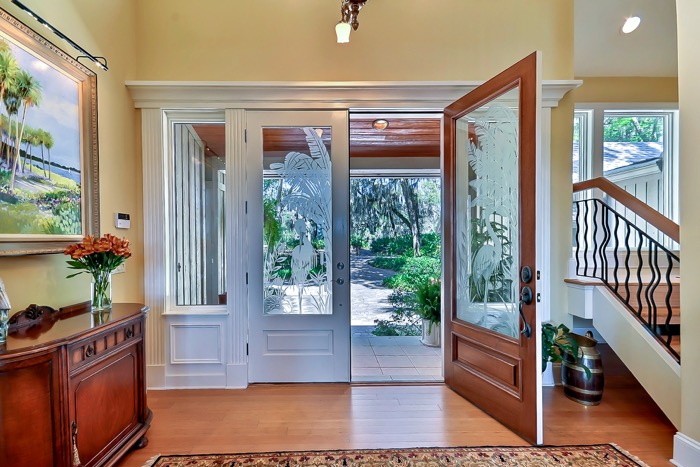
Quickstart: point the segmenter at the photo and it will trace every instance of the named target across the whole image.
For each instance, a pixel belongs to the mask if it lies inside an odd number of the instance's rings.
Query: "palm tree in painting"
[[[15,76],[19,69],[15,58],[11,52],[7,43],[3,41],[0,41],[0,102],[4,102],[5,93],[13,84]],[[9,141],[10,130],[9,121],[7,123],[7,127],[5,126],[6,122],[2,121],[3,130],[7,129],[7,136]],[[10,163],[8,150],[6,160],[7,165],[9,168]]]
[[[22,139],[27,111],[31,107],[38,106],[41,100],[41,84],[37,79],[22,69],[17,75],[15,82],[15,91],[22,105],[22,112],[21,125],[18,121],[15,127],[19,126],[16,136],[14,168],[12,171],[10,183],[10,191],[14,190],[15,174],[20,153],[20,143]]]
[[[6,160],[8,168],[13,169],[13,160],[11,156],[11,143],[16,140],[16,131],[13,131],[13,116],[17,116],[20,105],[20,101],[15,92],[14,85],[5,90],[5,93],[3,97],[3,103],[5,104],[5,108],[7,112],[7,141],[5,147]]]
[[[0,117],[0,128],[2,132],[2,140],[0,146],[0,163],[4,160],[6,167],[10,168],[9,167],[9,159],[5,154],[9,155],[9,143],[11,132],[10,120],[7,115],[2,114]]]
[[[46,136],[47,132],[41,128],[35,130],[35,145],[40,147],[41,151],[42,167],[44,174],[44,178],[48,178],[47,174],[46,165],[46,160],[44,155],[45,141]]]
[[[0,40],[0,102],[4,97],[5,93],[12,85],[19,70],[15,57],[9,49],[9,47],[6,42]]]
[[[29,163],[31,173],[31,167],[33,163],[33,158],[32,151],[33,147],[38,144],[37,132],[38,130],[32,127],[26,126],[22,138],[22,142],[25,146],[25,153],[24,157],[22,161],[22,173],[25,173],[27,163]]]
[[[51,149],[54,145],[54,140],[51,134],[47,131],[43,131],[42,140],[43,147],[47,148],[48,156],[48,178],[51,179]]]

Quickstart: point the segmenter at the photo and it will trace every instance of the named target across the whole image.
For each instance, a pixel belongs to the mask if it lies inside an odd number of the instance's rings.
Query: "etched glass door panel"
[[[247,260],[248,296],[249,382],[347,382],[350,377],[349,251],[348,233],[349,155],[347,111],[250,111],[246,113],[248,139],[246,165],[248,195],[246,224],[249,249]]]
[[[264,128],[262,133],[264,153],[263,158],[263,208],[264,212],[263,229],[263,313],[268,314],[332,314],[332,276],[331,272],[332,256],[332,237],[331,128],[286,127],[282,128]]]
[[[456,200],[456,269],[457,275],[456,318],[514,338],[519,335],[518,285],[519,231],[519,176],[518,105],[519,89],[515,88],[496,99],[458,119],[456,123]]]

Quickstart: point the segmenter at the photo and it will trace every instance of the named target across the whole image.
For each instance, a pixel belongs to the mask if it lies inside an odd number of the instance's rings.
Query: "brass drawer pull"
[[[127,328],[125,332],[125,335],[127,339],[131,338],[134,336],[134,332],[133,329],[129,328]]]
[[[91,357],[95,355],[95,349],[92,345],[88,345],[85,351],[85,355],[87,358]]]

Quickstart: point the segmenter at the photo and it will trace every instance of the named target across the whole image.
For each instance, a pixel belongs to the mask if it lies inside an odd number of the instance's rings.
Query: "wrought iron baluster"
[[[607,205],[599,201],[601,205],[601,222],[603,230],[603,239],[600,246],[601,268],[601,274],[600,278],[606,283],[608,283],[608,271],[609,267],[608,263],[607,250],[611,237],[610,233],[609,218],[609,209]]]
[[[590,210],[588,206],[590,202],[587,199],[583,206],[585,208],[583,212],[584,223],[583,226],[583,275],[588,277],[588,226],[589,212]]]
[[[670,253],[666,252],[667,265],[665,278],[666,282],[667,290],[664,301],[667,314],[664,325],[667,335],[667,340],[666,345],[670,347],[673,336],[671,330],[670,323],[673,313],[670,301],[673,289],[671,278],[673,266],[673,260]]]
[[[614,226],[613,234],[614,246],[613,252],[614,256],[614,263],[613,276],[615,283],[615,291],[617,292],[619,287],[618,272],[619,265],[618,254],[618,248],[619,242],[618,238],[619,222],[619,215],[613,211],[614,219],[615,219]]]
[[[589,219],[589,199],[584,204],[584,233],[583,237],[584,245],[584,253],[583,257],[584,263],[584,271],[583,275],[588,277],[588,251],[589,249],[588,244],[589,222],[586,220]]]
[[[624,284],[626,293],[625,298],[625,303],[629,306],[630,297],[630,293],[629,282],[631,273],[629,265],[630,251],[630,247],[629,238],[631,233],[631,229],[628,222],[624,222],[626,232],[625,239],[625,263],[624,261],[625,269],[625,280]]]
[[[647,308],[647,322],[650,328],[655,335],[658,334],[654,328],[655,324],[652,319],[653,301],[653,297],[651,293],[653,289],[653,285],[655,281],[655,271],[653,267],[653,251],[649,247],[647,257],[648,255],[649,269],[651,273],[651,278],[647,284],[645,288],[645,300]],[[649,237],[646,239],[650,239]]]
[[[576,224],[575,245],[575,249],[576,273],[579,274],[580,268],[580,257],[579,259],[580,244],[579,237],[581,233],[580,213],[581,209],[580,204],[582,203],[579,201],[575,201],[574,205],[576,209],[575,224]]]
[[[597,236],[598,232],[598,207],[597,200],[594,200],[593,205],[593,233],[592,237],[593,245],[593,253],[592,257],[593,261],[593,270],[592,277],[597,277],[597,256],[599,248],[598,245],[598,240]]]
[[[636,295],[638,308],[636,314],[641,320],[643,309],[643,304],[641,296],[642,288],[643,283],[641,273],[643,264],[642,251],[643,244],[644,240],[640,233],[639,229],[636,229],[638,234],[637,261],[638,259],[637,272],[637,293]]]
[[[658,243],[654,242],[650,248],[650,252],[653,252],[653,262],[651,266],[654,278],[653,285],[651,289],[652,310],[653,320],[653,328],[658,337],[660,333],[658,325],[658,307],[656,301],[655,293],[661,281],[662,276],[658,259]]]

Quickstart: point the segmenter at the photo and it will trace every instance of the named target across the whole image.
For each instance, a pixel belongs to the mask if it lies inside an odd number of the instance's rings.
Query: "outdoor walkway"
[[[351,300],[352,310],[351,314],[352,332],[352,382],[418,381],[443,381],[441,349],[426,346],[421,343],[419,336],[374,336],[371,332],[377,319],[387,319],[391,316],[392,306],[388,299],[392,291],[382,285],[383,280],[396,272],[374,267],[367,263],[374,258],[369,251],[363,251],[363,255],[351,255]]]
[[[383,280],[395,274],[392,270],[372,267],[368,262],[375,257],[366,251],[362,255],[351,255],[351,322],[352,326],[373,326],[376,319],[387,319],[391,316],[392,306],[388,299],[392,290],[383,286]]]
[[[422,344],[419,336],[369,336],[362,333],[353,333],[351,342],[352,382],[403,381],[443,381],[442,370],[442,357],[440,348],[429,347]]]

